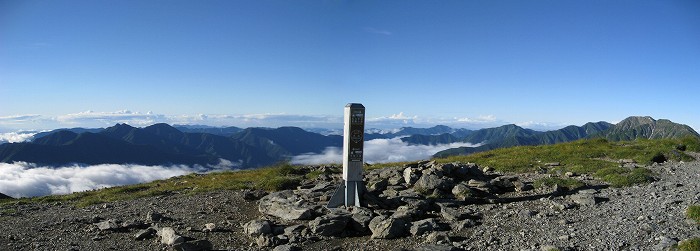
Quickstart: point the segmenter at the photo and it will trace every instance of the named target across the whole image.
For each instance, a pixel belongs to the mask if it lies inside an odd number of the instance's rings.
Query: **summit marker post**
[[[366,190],[363,180],[363,152],[364,136],[365,108],[362,104],[356,103],[350,103],[345,106],[344,113],[343,161],[343,183],[338,188],[327,204],[327,208],[335,208],[341,205],[350,206],[362,206],[361,197]]]

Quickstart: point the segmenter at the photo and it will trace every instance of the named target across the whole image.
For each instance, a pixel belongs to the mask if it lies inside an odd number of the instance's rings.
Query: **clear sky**
[[[700,129],[698,97],[700,93],[700,1],[490,1],[202,1],[0,0],[0,130],[43,129],[71,126],[107,126],[118,121],[141,125],[157,122],[242,126],[271,126],[340,127],[343,106],[351,101],[365,104],[371,126],[418,125],[446,124],[454,127],[477,128],[513,123],[532,128],[554,128],[593,121],[615,122],[632,115],[649,115],[657,119],[665,118]]]

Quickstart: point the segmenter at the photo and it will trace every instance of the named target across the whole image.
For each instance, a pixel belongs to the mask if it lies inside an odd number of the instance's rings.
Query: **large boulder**
[[[255,236],[260,235],[266,234],[270,234],[272,231],[271,225],[269,221],[265,220],[251,220],[243,225],[243,229],[246,234]]]
[[[336,236],[341,234],[345,229],[351,219],[350,215],[344,215],[326,214],[328,215],[321,216],[309,222],[309,229],[314,233],[324,236]]]
[[[476,218],[477,214],[473,211],[462,208],[444,207],[442,207],[441,210],[440,214],[442,218],[449,222],[451,222],[463,220],[469,218]]]
[[[392,218],[401,219],[409,222],[413,220],[414,218],[418,218],[423,215],[423,212],[417,208],[409,206],[410,205],[402,205],[404,206],[399,206],[392,216],[391,215]]]
[[[360,207],[352,207],[352,214],[350,223],[350,227],[355,231],[361,233],[365,233],[369,231],[369,224],[373,217],[373,213],[371,209]]]
[[[405,223],[403,220],[389,217],[384,215],[380,215],[372,219],[369,225],[369,227],[372,233],[371,238],[374,239],[390,239],[400,237],[404,235],[406,230]]]
[[[423,174],[417,181],[414,185],[414,190],[420,193],[425,194],[431,194],[436,189],[442,189],[446,188],[449,184],[448,180],[439,176],[436,174]]]
[[[274,192],[269,194],[261,198],[259,202],[259,211],[265,214],[275,216],[287,220],[307,220],[312,219],[315,215],[314,210],[308,207],[305,207],[302,199],[291,190],[282,190],[284,191]]]
[[[452,193],[455,197],[456,198],[460,200],[466,200],[474,198],[476,195],[474,191],[466,185],[461,183],[456,185],[452,188]]]
[[[285,240],[281,239],[280,236],[276,236],[260,235],[255,239],[256,243],[259,247],[272,247],[284,244],[286,243]]]
[[[428,218],[430,219],[419,220],[421,221],[416,221],[412,223],[410,228],[409,231],[413,236],[418,236],[422,235],[427,232],[430,232],[439,228],[439,226],[437,222],[434,218]]]
[[[408,167],[404,169],[403,174],[404,181],[408,186],[412,185],[418,180],[420,176],[417,174],[417,170],[416,168]]]

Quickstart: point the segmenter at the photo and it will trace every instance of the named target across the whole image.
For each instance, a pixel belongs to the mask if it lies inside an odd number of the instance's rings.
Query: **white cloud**
[[[471,123],[490,123],[498,121],[494,115],[481,115],[475,118],[470,118],[466,117],[462,118],[456,118],[454,119],[458,122]]]
[[[533,121],[528,121],[524,122],[514,123],[518,126],[538,131],[548,131],[560,129],[568,125],[560,123],[556,123],[538,122]]]
[[[220,114],[208,115],[201,114],[193,116],[189,115],[170,116],[166,116],[168,123],[177,124],[203,124],[215,126],[261,127],[269,127],[292,126],[311,128],[342,128],[342,117],[338,116],[323,116],[301,115],[275,114],[246,114],[234,115]]]
[[[457,143],[437,145],[410,145],[404,142],[399,138],[394,138],[390,139],[376,139],[364,142],[364,161],[370,163],[385,163],[390,162],[413,161],[417,160],[428,159],[434,154],[440,151],[452,148],[461,147],[474,147],[479,146],[468,143]],[[335,147],[328,147],[323,153],[317,154],[304,154],[296,156],[292,158],[292,163],[299,164],[317,164],[342,163],[342,149]]]
[[[38,119],[39,117],[40,119],[41,115],[33,114],[28,114],[24,115],[16,115],[4,116],[0,116],[0,121],[7,122],[20,122]]]
[[[413,116],[405,115],[402,111],[397,114],[393,114],[388,116],[383,116],[371,118],[366,119],[368,126],[379,127],[388,128],[386,127],[405,126],[409,126],[414,125],[420,122],[420,118],[417,116]]]
[[[0,144],[7,143],[11,143],[28,141],[32,139],[38,132],[32,131],[20,131],[18,132],[0,133]]]
[[[39,196],[54,194],[65,194],[108,187],[141,183],[183,175],[195,172],[202,172],[210,170],[230,170],[236,167],[236,163],[222,159],[220,164],[216,166],[210,166],[209,169],[199,166],[190,167],[185,165],[163,166],[125,165],[109,164],[82,166],[77,165],[57,168],[37,165],[25,162],[5,163],[0,163],[0,193],[17,198]]]
[[[67,124],[93,124],[97,122],[103,125],[112,125],[118,123],[125,123],[136,126],[148,125],[164,121],[164,116],[155,114],[150,111],[146,113],[133,112],[128,110],[124,110],[113,112],[97,112],[88,110],[88,111],[64,115],[59,116],[55,119],[59,122]]]

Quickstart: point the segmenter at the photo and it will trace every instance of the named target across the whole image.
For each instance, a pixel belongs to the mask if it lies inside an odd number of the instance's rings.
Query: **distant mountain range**
[[[265,128],[252,128],[192,126],[172,126],[165,124],[157,124],[139,129],[122,123],[105,129],[87,129],[81,128],[61,129],[37,134],[32,142],[0,144],[0,162],[22,161],[53,166],[75,163],[90,164],[134,164],[159,165],[180,164],[209,166],[217,164],[223,159],[236,163],[242,168],[253,168],[288,160],[293,156],[308,153],[320,153],[328,147],[342,147],[342,139],[340,135],[311,132],[295,127]],[[477,130],[455,129],[441,125],[429,128],[418,128],[406,127],[392,131],[368,130],[364,140],[399,138],[405,143],[415,145],[434,145],[464,142],[481,145],[477,147],[463,147],[450,149],[436,153],[436,157],[467,154],[508,146],[552,144],[594,137],[603,137],[614,141],[639,139],[676,138],[689,136],[700,137],[691,127],[666,120],[655,120],[650,117],[630,117],[614,125],[606,122],[588,123],[582,126],[570,126],[554,131],[540,132],[512,125]]]
[[[540,132],[522,128],[515,125],[507,125],[499,127],[478,130],[467,136],[462,140],[472,143],[483,143],[478,147],[474,148],[464,147],[448,149],[437,153],[433,157],[445,157],[453,155],[463,155],[498,148],[525,145],[538,145],[562,143],[581,139],[601,137],[613,141],[620,141],[640,139],[652,139],[694,137],[700,137],[700,135],[689,126],[675,123],[665,119],[655,120],[651,117],[631,116],[616,124],[611,124],[607,122],[594,122],[587,123],[582,126],[568,126],[562,129],[544,132]]]

